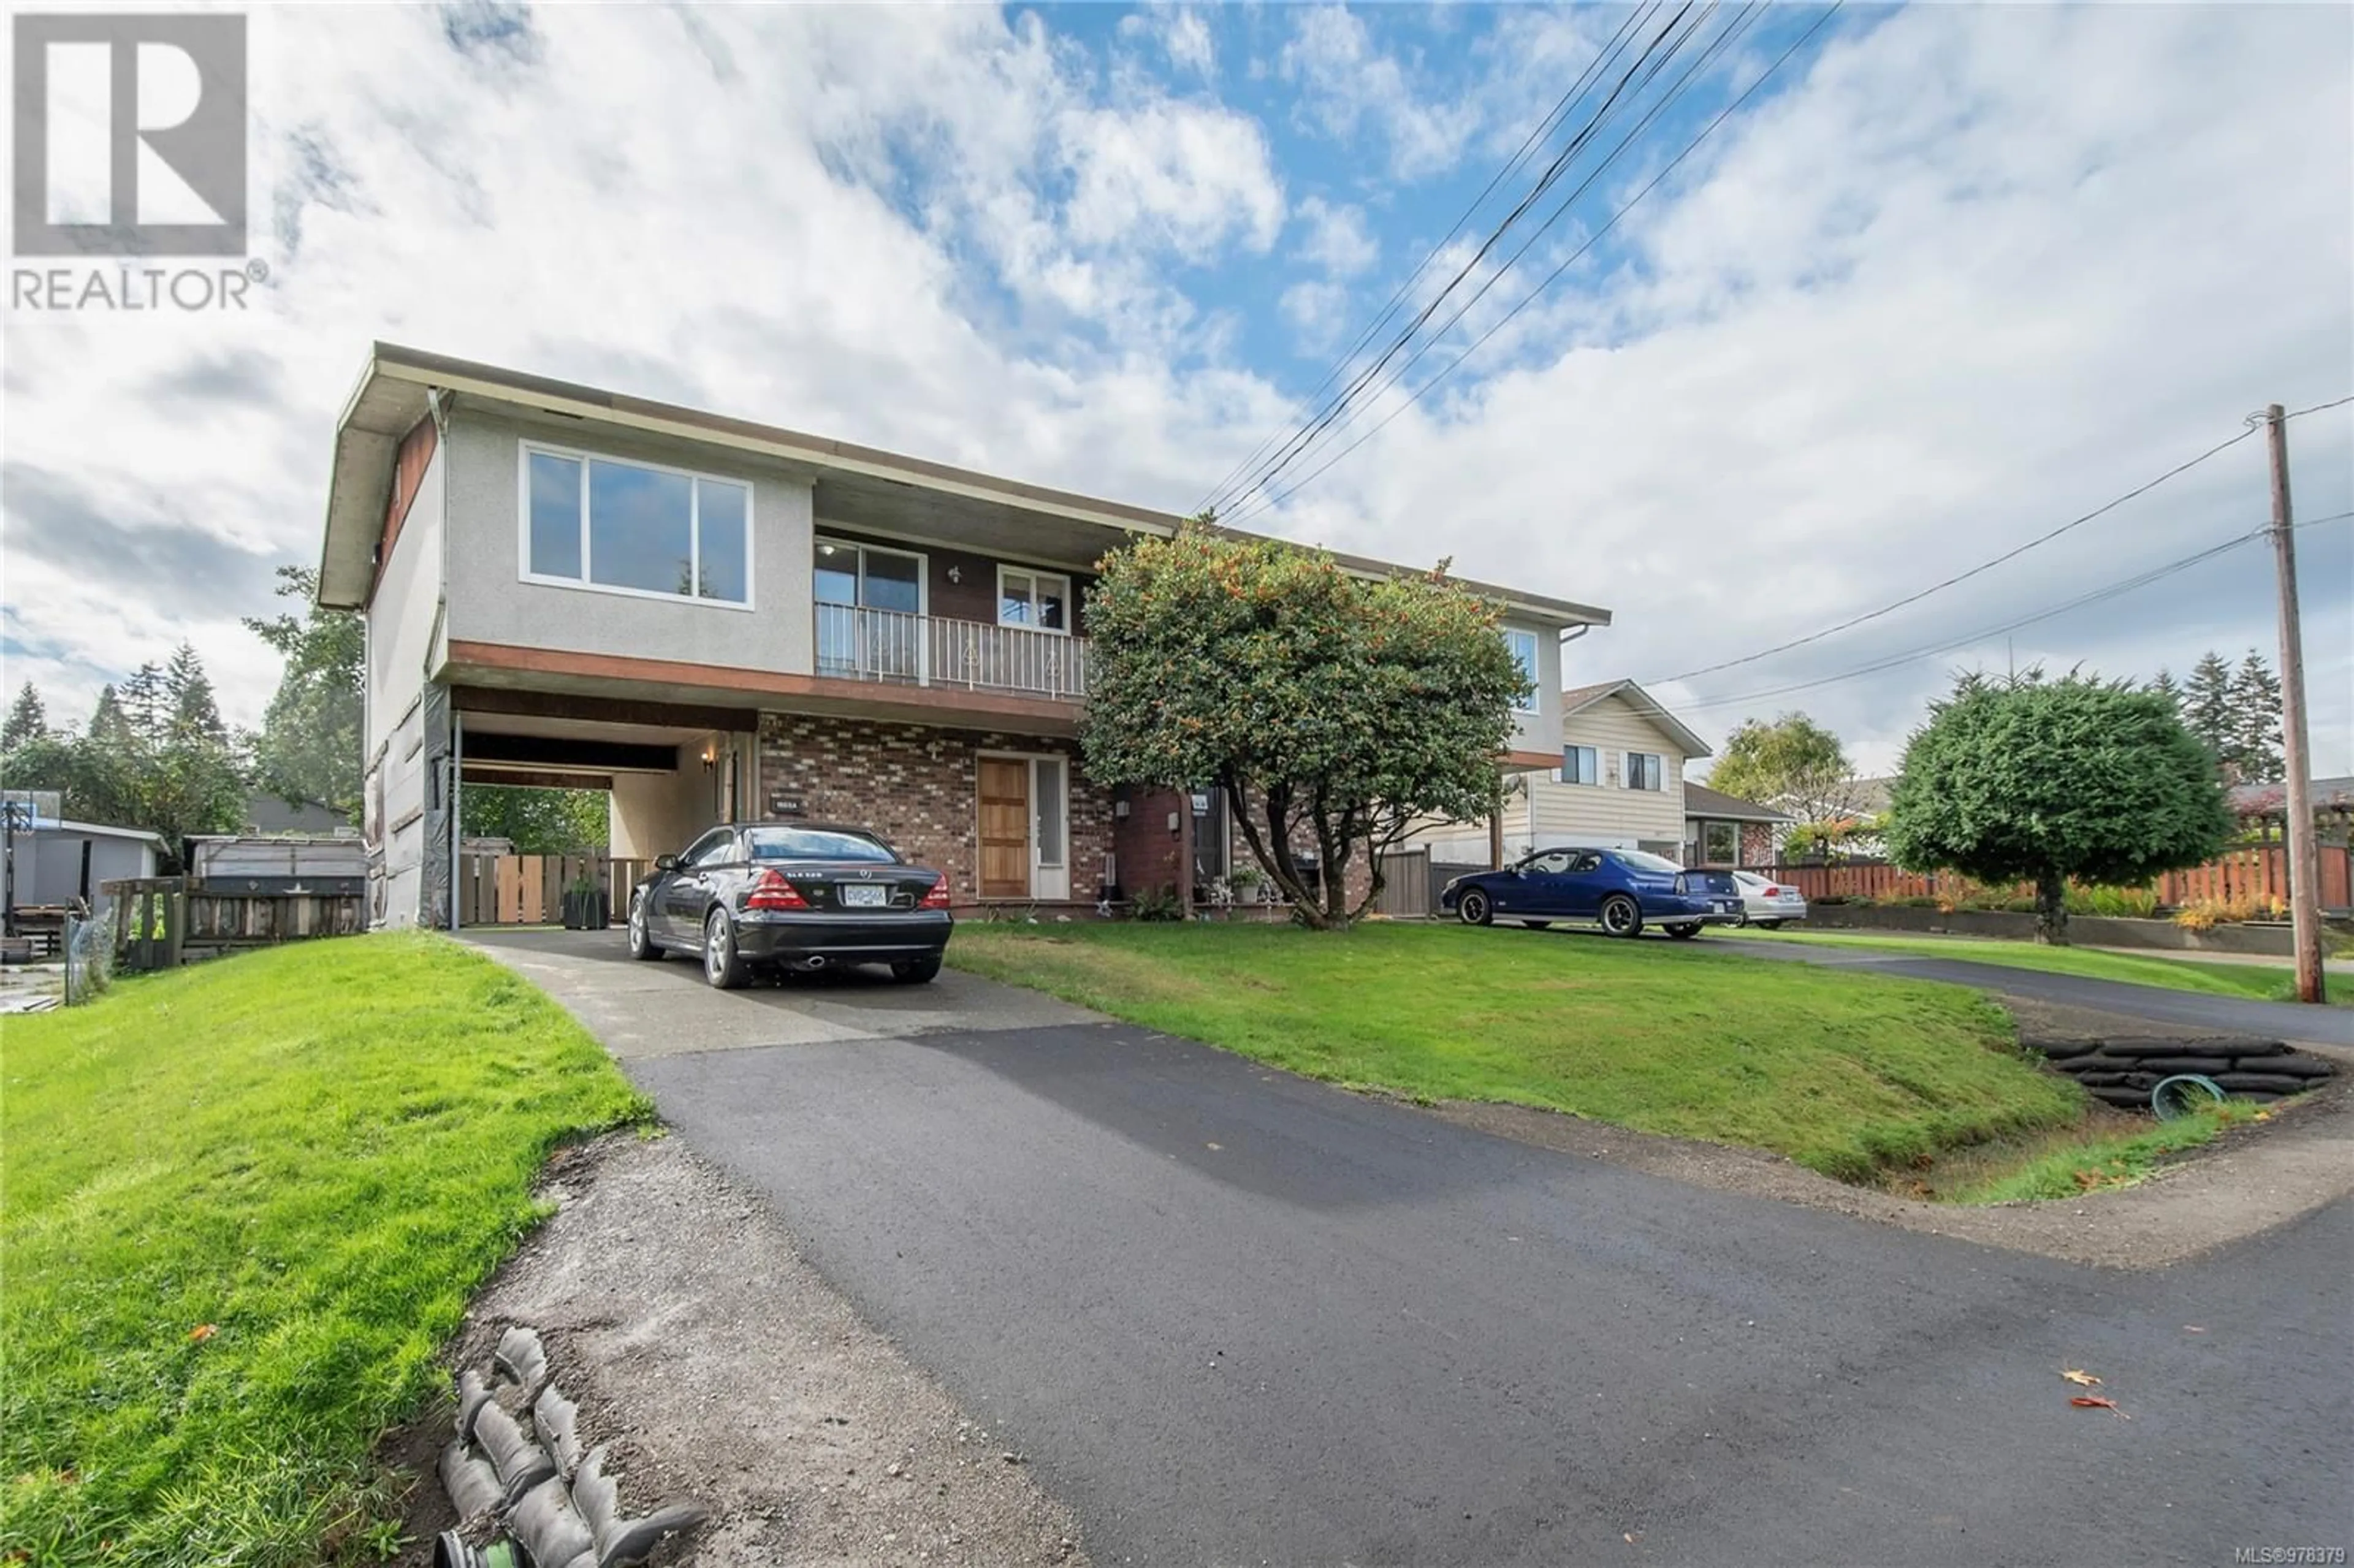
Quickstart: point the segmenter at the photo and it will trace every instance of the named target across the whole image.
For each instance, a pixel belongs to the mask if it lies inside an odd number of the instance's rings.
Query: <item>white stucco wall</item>
[[[647,437],[570,420],[529,418],[503,408],[469,406],[461,401],[452,412],[445,446],[450,461],[448,515],[451,639],[806,674],[814,667],[811,481],[785,468],[721,447]],[[752,493],[751,609],[689,599],[642,596],[523,580],[522,442],[525,440],[597,455],[648,461],[750,485]]]

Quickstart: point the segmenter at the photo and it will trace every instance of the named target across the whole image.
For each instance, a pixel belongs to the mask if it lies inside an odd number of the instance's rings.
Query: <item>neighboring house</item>
[[[1689,762],[1711,755],[1707,744],[1630,679],[1569,689],[1560,694],[1562,751],[1548,769],[1522,775],[1508,785],[1501,820],[1502,855],[1507,862],[1539,847],[1635,848],[1671,858],[1681,855],[1686,842],[1685,771]],[[1491,853],[1490,826],[1484,821],[1433,825],[1413,835],[1436,861],[1486,864]]]
[[[1776,863],[1780,832],[1793,821],[1788,814],[1725,794],[1698,783],[1687,783],[1684,788],[1685,830],[1683,861],[1686,865],[1714,867],[1757,867]]]
[[[245,809],[245,832],[255,834],[332,835],[356,832],[346,814],[325,803],[310,800],[292,804],[281,796],[264,791],[249,796]]]
[[[106,881],[154,876],[167,847],[162,836],[147,831],[63,820],[13,834],[9,908],[68,906],[77,903],[94,905]]]
[[[375,921],[397,925],[449,921],[461,780],[593,788],[610,792],[610,853],[630,859],[686,850],[713,823],[746,817],[862,822],[949,875],[956,902],[1092,902],[1108,882],[1133,890],[1177,881],[1190,846],[1197,881],[1225,872],[1229,850],[1214,800],[1181,792],[1108,790],[1087,776],[1074,736],[1088,686],[1087,603],[1096,561],[1132,538],[1172,534],[1180,517],[738,419],[378,344],[337,426],[318,595],[322,605],[363,610],[367,632],[364,823]],[[1500,768],[1548,768],[1561,756],[1559,642],[1573,629],[1608,622],[1606,612],[1561,599],[1474,584],[1494,599],[1538,693]],[[1405,569],[1343,556],[1342,564],[1371,576]]]

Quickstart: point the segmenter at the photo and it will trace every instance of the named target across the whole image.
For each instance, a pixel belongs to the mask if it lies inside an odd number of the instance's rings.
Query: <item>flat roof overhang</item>
[[[843,527],[917,535],[934,532],[970,542],[981,551],[1085,564],[1135,535],[1171,535],[1184,521],[1175,514],[1042,486],[789,429],[378,342],[337,423],[320,575],[319,603],[329,608],[364,609],[373,590],[376,545],[381,535],[398,441],[430,411],[436,394],[476,398],[756,453],[805,470],[815,482],[818,516]],[[1562,627],[1610,622],[1608,610],[1467,579],[1457,579],[1522,617]],[[1332,551],[1343,567],[1370,576],[1418,575],[1420,569]],[[1267,537],[1222,527],[1230,537]]]

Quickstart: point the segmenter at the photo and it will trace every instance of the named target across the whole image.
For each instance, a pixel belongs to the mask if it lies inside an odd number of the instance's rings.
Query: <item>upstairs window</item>
[[[1540,712],[1539,682],[1539,644],[1536,632],[1508,627],[1501,632],[1506,643],[1521,671],[1529,690],[1514,703],[1515,711],[1526,714]]]
[[[1554,770],[1554,782],[1592,786],[1598,783],[1598,752],[1596,747],[1585,746],[1568,746],[1564,747],[1562,767]]]
[[[1665,789],[1664,758],[1659,755],[1628,752],[1624,758],[1625,784],[1628,789],[1658,791]]]
[[[750,607],[750,485],[662,467],[527,445],[524,449],[525,512],[524,576],[530,580],[572,584],[626,593],[705,600]]]
[[[999,623],[1066,634],[1070,630],[1071,585],[1068,577],[1007,567],[999,567]]]

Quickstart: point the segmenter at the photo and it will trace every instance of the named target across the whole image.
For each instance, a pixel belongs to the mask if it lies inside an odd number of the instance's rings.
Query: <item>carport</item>
[[[657,855],[681,850],[707,827],[750,810],[757,768],[758,715],[756,710],[455,683],[451,687],[453,746],[462,783],[603,791],[608,797],[609,848],[594,874],[610,897]],[[461,802],[455,812],[456,876],[461,889],[505,888],[528,882],[535,894],[542,866],[484,864],[501,858],[535,862],[557,857],[503,857],[467,851]],[[453,924],[532,923],[546,917],[546,898],[477,895],[452,899]],[[579,870],[567,856],[557,886]]]

